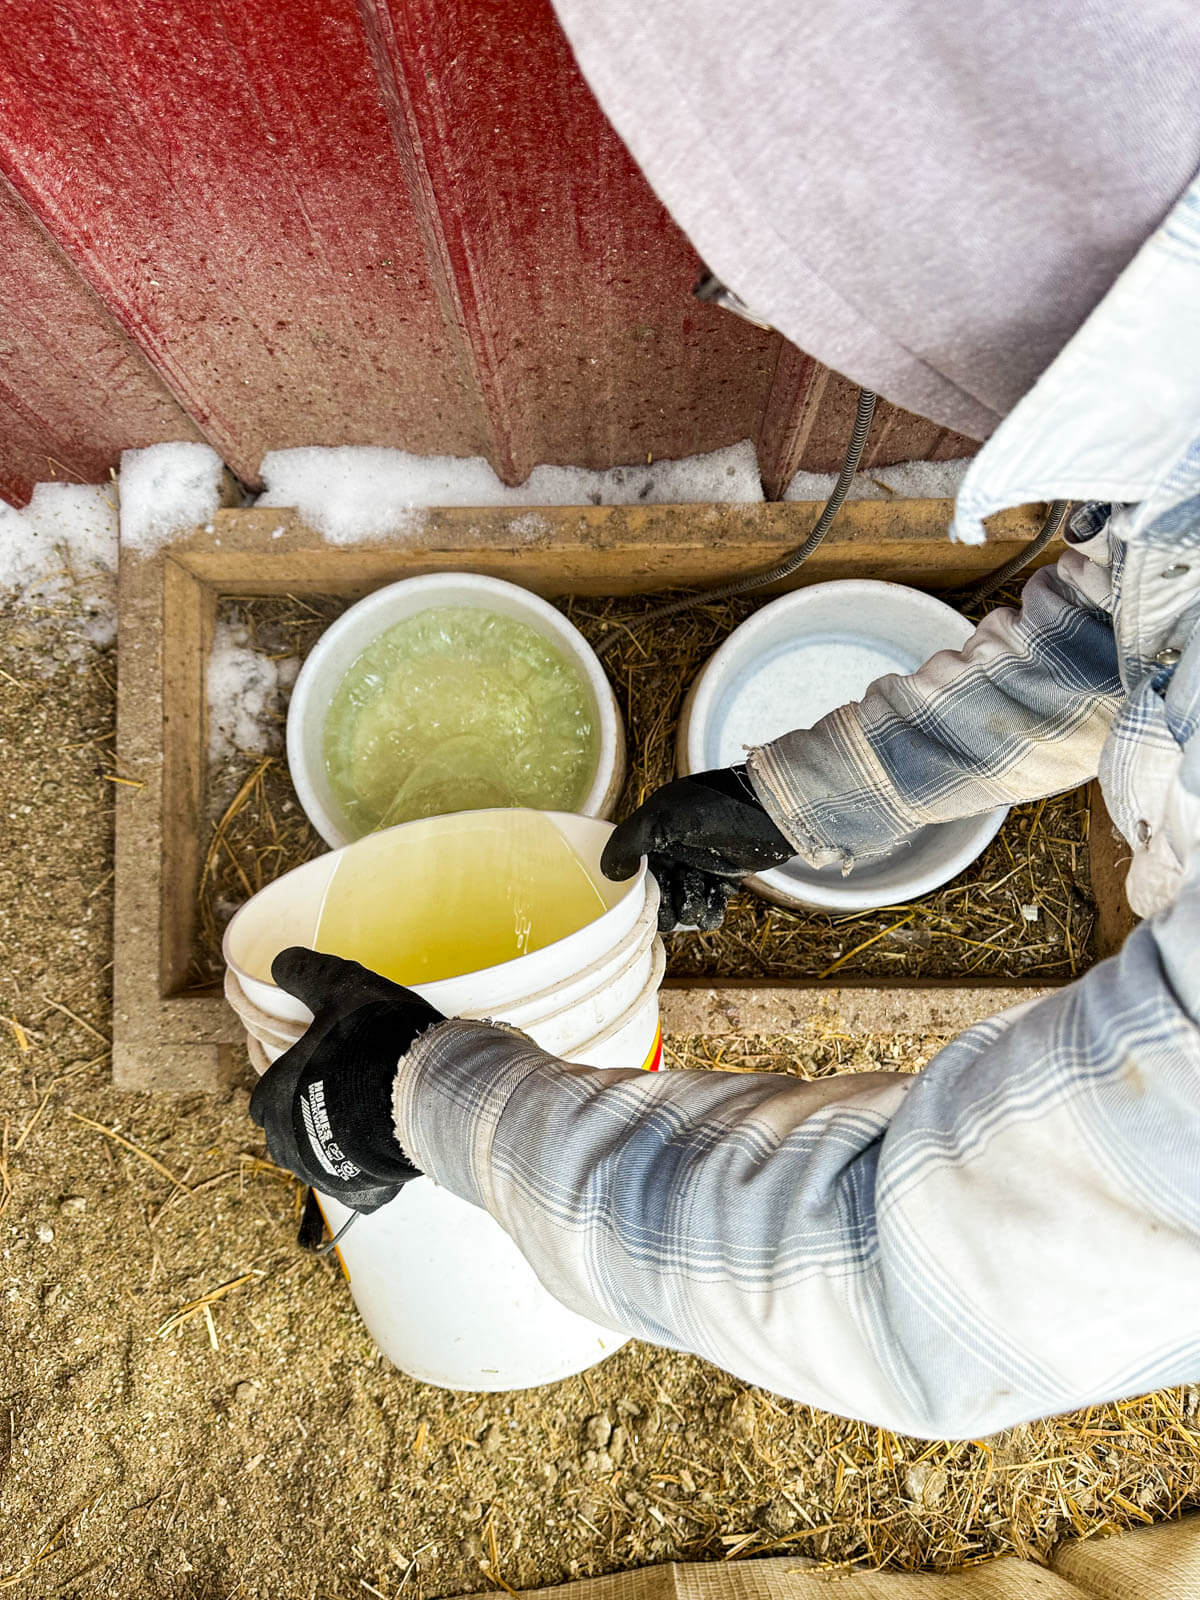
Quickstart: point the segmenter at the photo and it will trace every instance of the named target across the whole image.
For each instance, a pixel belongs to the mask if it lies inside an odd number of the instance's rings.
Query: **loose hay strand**
[[[0,1020],[6,1024],[12,1032],[19,1051],[23,1054],[29,1053],[33,1047],[27,1031],[15,1017],[0,1016]]]
[[[214,1348],[217,1348],[215,1328],[212,1323],[211,1306],[225,1296],[248,1282],[259,1280],[266,1276],[260,1269],[253,1269],[220,1285],[193,1301],[186,1304],[166,1319],[157,1330],[159,1337],[164,1337],[197,1315],[204,1316]]]
[[[84,1018],[74,1011],[56,1000],[43,996],[45,1003],[78,1025],[107,1047],[111,1049],[111,1039]]]
[[[58,1553],[67,1530],[69,1519],[62,1523],[56,1531],[20,1569],[15,1572],[0,1578],[0,1589],[6,1589],[24,1581],[32,1575],[38,1566],[52,1555]]]
[[[863,951],[913,920],[916,913],[912,912],[882,930],[874,934],[834,961],[817,975],[821,979],[829,977]]]
[[[21,1132],[12,1148],[11,1154],[19,1154],[45,1111],[50,1099],[52,1091],[48,1089],[44,1093],[37,1107]]]
[[[99,1132],[109,1139],[123,1146],[160,1173],[185,1193],[190,1193],[189,1187],[155,1157],[116,1131],[92,1119],[68,1109],[66,1114],[74,1120]]]

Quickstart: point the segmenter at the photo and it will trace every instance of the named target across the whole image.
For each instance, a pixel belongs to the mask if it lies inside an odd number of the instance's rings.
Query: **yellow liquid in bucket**
[[[402,833],[373,835],[346,853],[328,887],[314,939],[315,949],[351,959],[397,982],[412,985],[460,975],[516,959],[571,934],[603,914],[609,907],[583,861],[549,818],[535,811],[473,812],[445,817],[420,828],[417,840]]]

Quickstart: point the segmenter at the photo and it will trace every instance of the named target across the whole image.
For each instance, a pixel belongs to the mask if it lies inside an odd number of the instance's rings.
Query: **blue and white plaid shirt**
[[[508,1031],[456,1020],[431,1029],[399,1064],[395,1102],[398,1139],[433,1179],[493,1213],[555,1295],[597,1322],[696,1353],[779,1393],[916,1434],[973,1437],[1042,1414],[1200,1377],[1200,745],[1200,184],[1187,193],[1097,310],[971,465],[957,504],[955,532],[981,538],[980,518],[1003,505],[1057,497],[1114,503],[1114,515],[1025,586],[1023,608],[992,613],[961,652],[940,654],[912,678],[885,677],[860,702],[752,754],[749,768],[762,799],[808,859],[854,864],[919,826],[1062,790],[1100,772],[1110,810],[1135,851],[1128,889],[1144,919],[1118,954],[1057,995],[971,1027],[916,1076],[861,1074],[810,1083],[779,1075],[591,1070],[563,1064]]]

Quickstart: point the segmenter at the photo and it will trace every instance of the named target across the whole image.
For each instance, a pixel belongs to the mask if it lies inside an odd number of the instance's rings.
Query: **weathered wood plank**
[[[184,992],[200,860],[206,757],[205,674],[215,603],[221,593],[359,593],[417,571],[454,567],[495,573],[544,592],[631,593],[669,583],[712,583],[765,565],[802,540],[820,511],[815,505],[430,510],[417,515],[405,536],[347,547],[329,546],[293,512],[228,508],[148,559],[123,550],[120,570],[118,748],[121,770],[141,786],[121,785],[117,793],[114,1077],[122,1087],[187,1092],[222,1089],[238,1066],[239,1026],[216,992]],[[1018,986],[735,983],[669,983],[663,991],[664,1024],[672,1032],[790,1032],[818,1015],[836,1015],[849,1030],[952,1031],[1043,990]],[[947,544],[945,502],[852,502],[799,583],[847,574],[955,584],[975,578],[1021,546],[1040,524],[1039,508],[1025,508],[993,520],[993,542],[980,550]],[[1097,880],[1098,895],[1115,892]]]

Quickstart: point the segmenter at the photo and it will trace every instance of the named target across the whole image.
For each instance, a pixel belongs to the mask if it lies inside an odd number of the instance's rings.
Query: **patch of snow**
[[[119,478],[121,543],[126,547],[148,556],[181,531],[199,526],[209,527],[221,501],[223,463],[215,451],[205,444],[180,442],[123,451]]]
[[[69,615],[67,654],[73,660],[83,659],[85,644],[103,648],[115,638],[118,529],[115,486],[55,483],[37,484],[28,506],[22,511],[0,502],[0,601],[21,606],[33,624]],[[42,665],[49,669],[55,664],[49,657]]]
[[[534,509],[511,520],[508,526],[509,532],[517,538],[533,542],[550,536],[551,524]]]
[[[953,500],[973,458],[958,458],[948,461],[915,461],[873,470],[866,476],[891,488],[896,495],[908,498],[948,499]]]
[[[506,491],[506,503],[544,506],[654,504],[713,502],[761,502],[763,496],[755,450],[749,438],[726,448],[695,456],[599,470],[544,465],[535,468],[524,484]]]
[[[847,498],[882,500],[909,498],[954,499],[971,458],[961,458],[943,462],[919,461],[859,470],[851,484]],[[836,483],[836,474],[796,473],[784,497],[788,501],[825,501]]]
[[[295,449],[269,453],[261,466],[266,488],[258,504],[294,507],[334,544],[376,537],[406,537],[419,532],[429,505],[531,507],[512,524],[515,535],[533,541],[547,532],[537,507],[549,506],[761,501],[762,494],[753,445],[746,441],[695,457],[599,470],[541,465],[518,487],[505,486],[482,458],[422,457],[391,449],[360,447]],[[37,486],[24,511],[0,503],[0,601],[19,604],[34,625],[69,614],[67,655],[80,660],[86,645],[105,646],[114,638],[118,524],[115,486],[48,483]],[[200,443],[172,443],[123,452],[119,483],[120,543],[146,554],[185,529],[211,525],[221,497],[223,465],[215,451]],[[269,720],[288,666],[272,663],[242,642],[227,638],[213,681],[218,702],[228,687],[240,706],[229,723],[214,719],[220,750],[258,750],[255,703]],[[850,491],[852,498],[954,497],[968,461],[916,462],[859,473]],[[788,489],[787,500],[823,500],[833,487],[834,475],[799,474]],[[283,525],[271,531],[272,540],[283,536]]]
[[[448,457],[420,457],[400,451],[374,447],[293,448],[266,454],[259,470],[265,486],[256,505],[293,507],[332,544],[349,545],[370,537],[394,537],[419,532],[424,519],[420,506],[432,504],[487,504],[499,481],[483,459],[464,462]]]
[[[260,470],[265,487],[257,505],[293,507],[330,542],[345,545],[371,538],[402,537],[420,533],[429,506],[546,506],[687,503],[702,501],[761,501],[762,493],[753,444],[748,441],[695,457],[599,470],[543,465],[535,468],[523,485],[506,487],[483,458],[421,457],[397,450],[355,446],[282,450],[265,455]]]
[[[209,767],[222,764],[238,753],[263,754],[283,748],[283,691],[293,683],[300,664],[296,658],[275,659],[251,646],[249,630],[243,625],[221,621],[216,628],[208,666],[206,687],[209,711]]]
[[[373,538],[406,538],[421,533],[427,507],[438,506],[530,507],[715,502],[760,502],[763,496],[754,446],[749,439],[722,449],[695,456],[598,470],[550,465],[538,465],[520,486],[505,486],[483,458],[423,457],[392,449],[354,446],[298,448],[268,453],[260,468],[265,487],[257,505],[293,508],[331,543],[346,545]],[[913,462],[858,473],[851,487],[850,499],[953,498],[968,464],[965,459],[946,462]],[[835,484],[835,474],[798,473],[786,495],[788,501],[825,500]],[[533,538],[541,531],[533,511],[513,527],[523,536]]]
[[[114,576],[117,564],[117,525],[115,491],[111,485],[82,485],[59,483],[45,483],[35,486],[30,503],[24,512],[0,503],[0,526],[6,535],[0,543],[0,586],[9,591],[19,591],[69,572],[81,578],[94,575]]]

